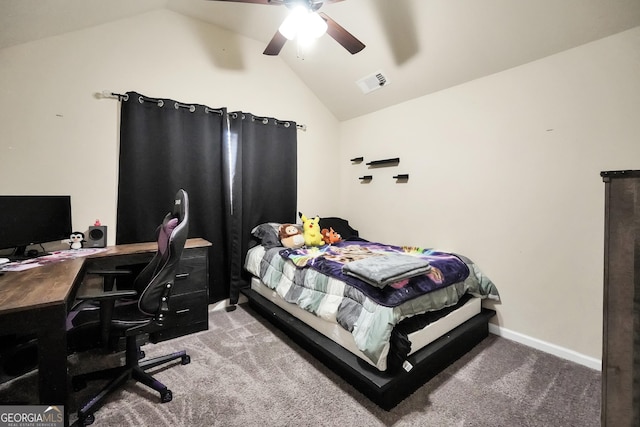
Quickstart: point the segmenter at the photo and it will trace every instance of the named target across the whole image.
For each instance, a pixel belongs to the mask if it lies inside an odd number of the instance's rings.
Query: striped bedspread
[[[290,258],[297,267],[308,267],[345,282],[361,291],[369,298],[381,305],[393,307],[420,296],[465,280],[470,272],[469,268],[461,258],[454,254],[429,249],[397,246],[365,241],[343,241],[336,244],[317,247],[294,249],[285,249],[280,252],[281,256]],[[396,280],[383,286],[379,278],[387,276],[376,270],[386,267],[389,272],[396,267]],[[385,265],[389,259],[394,265]],[[404,260],[398,263],[392,261],[397,259]],[[354,275],[352,271],[357,271],[360,275]],[[407,259],[415,260],[407,263]]]
[[[267,250],[260,245],[250,249],[244,267],[285,300],[327,321],[340,324],[343,328],[351,333],[357,346],[373,363],[381,371],[386,370],[390,343],[391,332],[394,326],[404,318],[454,305],[467,292],[478,297],[499,300],[499,294],[493,283],[466,257],[438,252],[447,256],[453,257],[462,264],[465,274],[461,276],[451,275],[450,283],[441,277],[439,285],[391,305],[382,305],[364,291],[373,290],[373,294],[379,291],[406,293],[406,286],[395,289],[391,286],[386,286],[381,289],[351,276],[346,279],[345,274],[332,276],[329,271],[323,271],[317,257],[313,263],[308,256],[304,262],[298,257],[297,262],[290,251],[280,247],[272,248]],[[357,286],[353,286],[354,281],[360,281]]]

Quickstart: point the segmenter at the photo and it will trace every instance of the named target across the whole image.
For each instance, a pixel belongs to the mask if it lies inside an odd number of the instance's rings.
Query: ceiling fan
[[[278,6],[282,4],[293,11],[282,24],[269,43],[263,53],[266,55],[278,55],[286,42],[296,37],[296,28],[292,29],[293,21],[297,18],[293,15],[298,13],[298,18],[302,15],[304,19],[309,19],[303,23],[299,27],[305,30],[312,28],[316,28],[316,33],[311,37],[318,37],[325,32],[352,54],[357,53],[366,47],[363,43],[345,29],[324,13],[317,11],[325,4],[337,3],[345,0],[326,0],[322,1],[318,0],[211,0],[214,1],[223,1],[245,3],[251,3]]]

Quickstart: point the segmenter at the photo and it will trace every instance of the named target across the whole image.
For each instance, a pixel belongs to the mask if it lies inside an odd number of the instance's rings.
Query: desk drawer
[[[200,291],[182,295],[172,296],[169,301],[170,305],[171,315],[167,318],[164,329],[150,336],[151,342],[156,342],[184,335],[198,331],[208,329],[208,300],[207,291]]]
[[[171,316],[175,318],[179,323],[181,325],[183,321],[191,320],[192,317],[196,316],[200,318],[195,320],[201,320],[207,317],[208,300],[206,291],[199,291],[181,295],[171,295],[169,301],[169,307],[172,313]]]
[[[207,290],[208,288],[208,260],[206,252],[199,254],[192,251],[185,251],[181,259],[179,264],[173,291],[174,296]]]

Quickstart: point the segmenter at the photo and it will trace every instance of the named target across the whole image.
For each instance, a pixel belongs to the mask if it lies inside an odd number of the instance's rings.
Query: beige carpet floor
[[[119,392],[110,397],[105,406],[96,413],[95,427],[118,426],[432,426],[437,427],[460,426],[528,426],[553,427],[566,426],[587,427],[600,425],[600,372],[587,368],[493,335],[489,337],[390,411],[383,411],[246,306],[242,305],[236,310],[210,312],[210,330],[143,348],[149,357],[186,348],[192,363],[156,369],[156,377],[169,386],[173,393],[173,401],[160,404],[158,396],[141,385],[130,382]],[[31,374],[0,385],[0,402],[31,401],[35,399],[35,375]],[[74,396],[73,410],[95,387],[91,385]]]

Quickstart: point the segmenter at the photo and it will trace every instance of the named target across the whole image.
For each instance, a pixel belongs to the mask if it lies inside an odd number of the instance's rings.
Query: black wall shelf
[[[349,160],[352,162],[355,163],[360,163],[365,159],[362,157],[356,157]]]
[[[400,158],[388,158],[390,159],[376,160],[366,163],[366,165],[374,167],[389,166],[395,166],[399,164],[400,160]]]
[[[371,175],[367,175],[359,177],[359,180],[368,181],[372,180],[373,176]]]
[[[393,178],[398,180],[399,181],[407,181],[409,178],[409,174],[400,174],[393,176]]]

